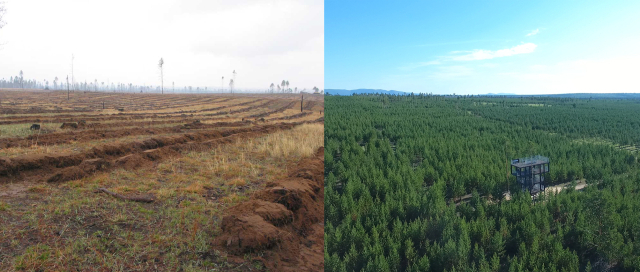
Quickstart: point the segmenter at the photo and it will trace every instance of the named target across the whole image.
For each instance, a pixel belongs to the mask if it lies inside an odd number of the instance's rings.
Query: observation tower
[[[549,165],[550,163],[549,158],[543,156],[538,155],[530,157],[517,159],[511,161],[511,174],[516,177],[517,182],[519,183],[523,191],[528,191],[532,196],[540,192],[544,192],[546,186],[545,177],[549,172]]]

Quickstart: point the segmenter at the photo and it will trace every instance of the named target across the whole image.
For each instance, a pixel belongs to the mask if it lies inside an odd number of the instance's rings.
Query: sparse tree
[[[74,73],[74,54],[72,54],[72,58],[71,69],[72,78],[71,83],[74,88],[75,91]]]
[[[233,70],[232,74],[233,76],[234,86],[236,81],[236,76],[237,74],[235,70]]]
[[[3,16],[6,11],[6,9],[4,5],[4,2],[0,2],[0,30],[5,24],[5,22],[3,20]]]
[[[225,91],[224,90],[224,76],[222,76],[221,85],[221,92]]]
[[[19,73],[20,77],[21,88],[24,89],[23,78],[24,73],[23,72],[21,69]]]
[[[58,90],[56,89],[58,89],[57,84],[58,79],[57,75],[54,79],[53,83],[54,85],[54,89]]]
[[[234,80],[232,79],[231,78],[229,85],[231,94],[232,93],[233,93],[234,84]]]
[[[161,58],[158,65],[161,73],[161,92],[163,95],[163,65],[164,63],[163,58]]]
[[[285,80],[282,80],[281,84],[282,88],[282,92],[286,91],[285,90],[286,82]]]
[[[275,85],[274,83],[271,83],[270,88],[270,92],[273,93]]]
[[[68,99],[69,101],[69,97],[70,95],[69,96],[70,91],[69,80],[68,74],[66,78],[67,83],[68,95]]]
[[[284,83],[286,83],[287,90],[289,90],[289,81],[288,80]]]

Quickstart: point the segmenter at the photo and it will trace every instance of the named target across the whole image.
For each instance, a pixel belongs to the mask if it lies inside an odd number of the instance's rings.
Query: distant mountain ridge
[[[565,98],[588,99],[640,99],[640,93],[577,93],[555,94],[525,94],[521,95],[517,94],[507,94],[503,93],[495,94],[490,93],[485,96],[496,96],[519,97],[550,97]]]
[[[372,89],[357,89],[353,90],[339,89],[325,89],[325,94],[336,95],[345,96],[349,96],[355,94],[374,94],[376,93],[392,95],[405,95],[410,94],[410,93],[399,91],[392,90]]]
[[[482,96],[491,96],[524,97],[528,96],[549,97],[567,98],[588,99],[640,99],[640,93],[577,93],[555,94],[525,94],[503,93],[490,93],[479,95]],[[345,96],[349,96],[355,94],[376,94],[374,93],[393,95],[410,95],[410,92],[406,92],[393,90],[373,89],[357,89],[353,90],[339,89],[325,89],[325,94]],[[448,97],[451,94],[447,94]]]

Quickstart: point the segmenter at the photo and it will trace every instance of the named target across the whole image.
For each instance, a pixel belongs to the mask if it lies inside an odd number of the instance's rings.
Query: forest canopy
[[[640,179],[637,156],[640,142],[640,100],[599,100],[560,98],[450,97],[423,95],[362,95],[345,97],[326,96],[325,151],[325,247],[326,271],[600,271],[604,270],[633,271],[640,269],[640,215],[636,212],[640,207]],[[549,185],[569,185],[558,194],[539,195],[534,198],[520,191],[509,171],[508,161],[531,155],[543,155],[551,159]],[[577,182],[586,182],[587,186],[579,192],[571,188]]]

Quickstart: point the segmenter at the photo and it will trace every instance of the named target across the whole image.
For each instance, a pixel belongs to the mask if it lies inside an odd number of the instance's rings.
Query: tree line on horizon
[[[171,83],[170,87],[164,87],[162,83],[161,86],[145,85],[140,85],[129,83],[110,82],[98,81],[99,80],[78,82],[72,83],[70,78],[60,78],[56,77],[50,81],[46,79],[40,80],[25,78],[22,69],[16,76],[12,76],[7,79],[4,78],[0,79],[0,88],[40,89],[45,90],[60,90],[83,91],[114,92],[127,92],[131,93],[142,92],[154,92],[161,93],[164,91],[186,93],[218,93],[233,92],[235,85],[235,81],[230,80],[230,90],[222,88],[218,89],[214,88],[204,87],[184,86],[176,88],[175,82]],[[250,89],[240,90],[240,92],[258,92],[275,93],[272,85],[270,88],[265,90],[257,89]],[[320,89],[314,86],[312,90],[316,93],[323,93]],[[286,93],[298,93],[297,87],[290,91]],[[299,91],[305,93],[306,88]]]

